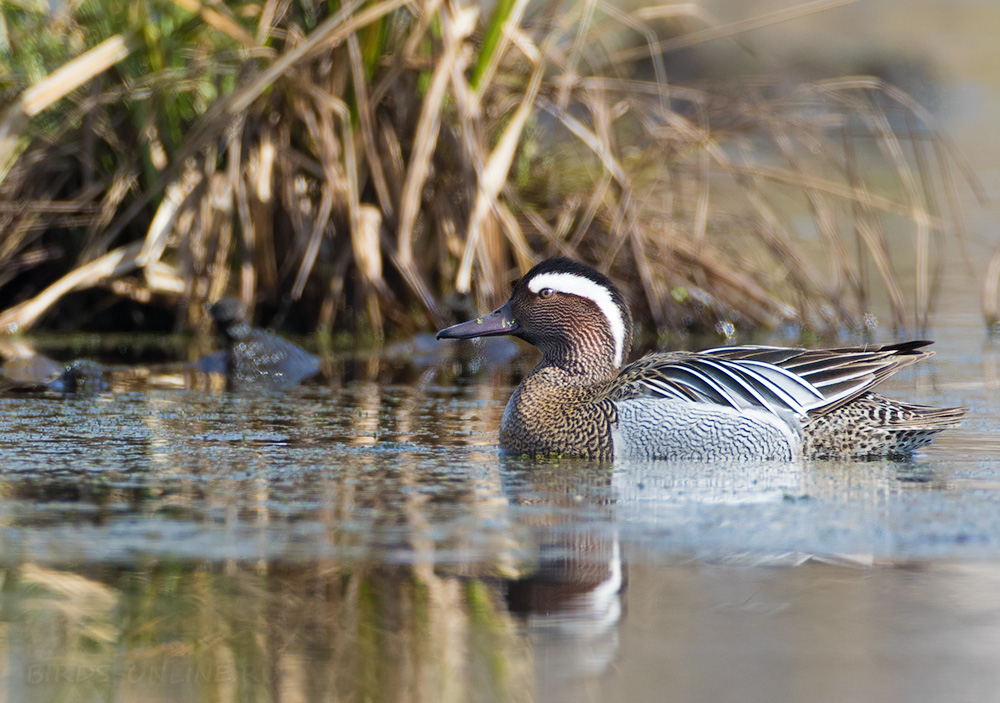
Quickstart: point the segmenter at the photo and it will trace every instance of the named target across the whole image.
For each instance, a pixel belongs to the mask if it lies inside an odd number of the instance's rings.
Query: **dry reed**
[[[950,164],[969,174],[927,112],[901,90],[868,76],[794,83],[781,76],[731,83],[671,84],[670,53],[722,37],[738,43],[743,30],[844,3],[826,0],[736,25],[715,25],[695,6],[621,9],[593,0],[529,12],[523,0],[499,2],[487,18],[474,7],[436,0],[348,3],[328,15],[326,3],[253,2],[236,10],[173,0],[178,29],[150,28],[146,4],[107,41],[29,85],[0,119],[0,303],[0,327],[9,331],[31,328],[62,296],[92,286],[178,311],[180,327],[202,325],[203,303],[233,290],[248,302],[295,305],[317,330],[413,331],[446,323],[448,293],[471,294],[482,309],[504,297],[510,281],[541,257],[562,253],[591,261],[625,284],[642,316],[661,329],[716,329],[727,335],[782,323],[819,331],[864,327],[877,287],[885,290],[893,327],[922,326],[930,309],[933,247],[947,237],[962,238]],[[101,30],[79,7],[37,17],[37,30],[54,31],[56,23],[88,38]],[[906,274],[897,251],[912,251],[912,274]],[[911,303],[902,278],[916,281]]]

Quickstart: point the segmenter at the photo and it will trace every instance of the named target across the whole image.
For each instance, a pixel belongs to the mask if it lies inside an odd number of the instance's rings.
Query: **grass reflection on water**
[[[6,571],[3,597],[8,689],[12,700],[281,700],[453,700],[466,697],[462,692],[479,691],[478,700],[517,700],[530,698],[530,667],[496,590],[478,578],[436,574],[429,565],[346,564],[323,560],[308,564],[266,563],[184,563],[166,561],[145,565],[92,567],[78,574],[29,565]]]

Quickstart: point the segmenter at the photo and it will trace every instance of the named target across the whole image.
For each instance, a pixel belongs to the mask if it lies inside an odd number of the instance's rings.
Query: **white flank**
[[[588,278],[570,273],[542,273],[532,278],[528,284],[529,290],[536,294],[544,288],[550,288],[557,292],[586,298],[595,303],[607,319],[614,342],[614,361],[616,368],[621,366],[624,352],[625,324],[620,310],[613,300],[610,290]]]

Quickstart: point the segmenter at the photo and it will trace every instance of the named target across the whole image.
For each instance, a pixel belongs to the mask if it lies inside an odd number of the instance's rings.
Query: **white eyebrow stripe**
[[[615,367],[621,367],[624,352],[625,328],[624,320],[618,305],[614,302],[611,292],[608,288],[585,277],[569,273],[544,273],[534,276],[528,283],[528,287],[531,292],[536,293],[545,288],[551,288],[557,292],[586,298],[595,303],[607,319],[614,342],[614,359]]]

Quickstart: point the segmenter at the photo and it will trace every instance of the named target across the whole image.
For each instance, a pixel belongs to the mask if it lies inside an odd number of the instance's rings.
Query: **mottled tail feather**
[[[900,415],[899,421],[890,419],[889,429],[902,429],[925,430],[934,432],[955,427],[959,425],[967,414],[968,409],[963,407],[940,407],[906,403],[892,400],[891,403]]]
[[[903,457],[932,442],[938,432],[958,426],[967,413],[967,409],[958,407],[937,407],[901,402],[872,393],[866,393],[847,404],[811,419],[803,428],[803,439],[805,454],[816,458],[837,457]]]

